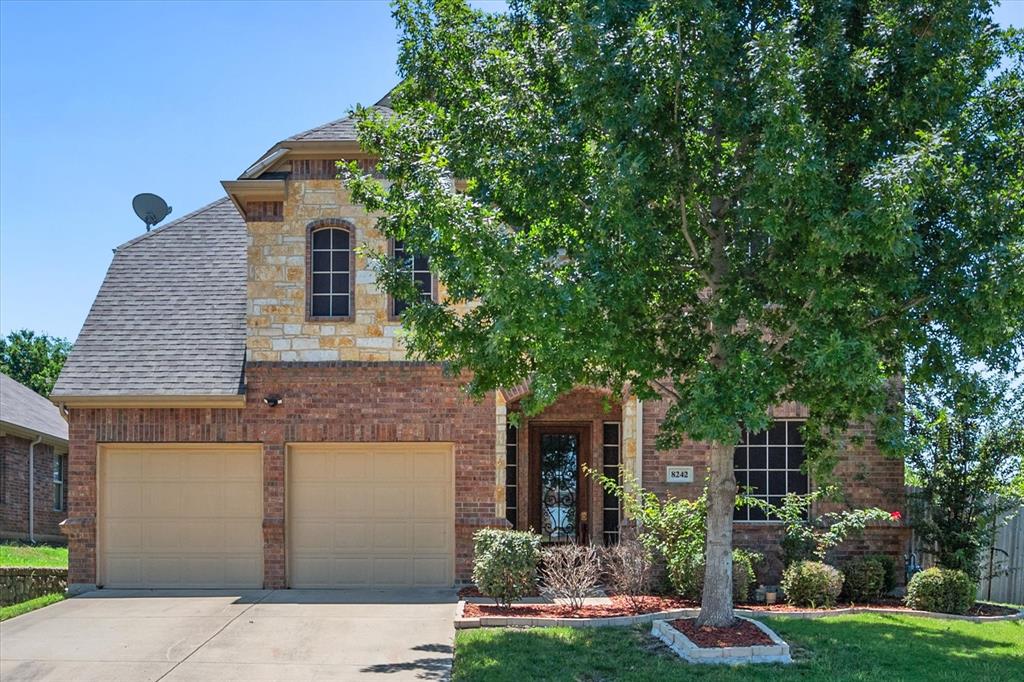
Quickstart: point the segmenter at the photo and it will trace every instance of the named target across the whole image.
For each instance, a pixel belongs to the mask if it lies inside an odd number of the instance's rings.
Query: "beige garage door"
[[[161,446],[139,445],[135,446],[106,446],[101,450],[99,508],[99,579],[106,587],[197,588],[262,588],[262,462],[260,446]]]
[[[368,444],[314,444],[290,446],[288,456],[289,582],[292,587],[323,588],[445,586],[452,585],[454,556],[453,451],[450,444],[414,443],[376,443]]]

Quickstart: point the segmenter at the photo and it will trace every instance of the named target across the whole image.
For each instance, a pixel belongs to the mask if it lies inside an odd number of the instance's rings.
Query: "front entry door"
[[[589,461],[589,449],[590,431],[588,426],[531,426],[532,437],[531,460],[531,521],[546,543],[585,542],[588,529],[586,482],[582,474],[582,465]]]

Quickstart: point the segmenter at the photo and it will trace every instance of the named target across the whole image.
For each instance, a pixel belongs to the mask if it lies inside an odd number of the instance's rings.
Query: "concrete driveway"
[[[0,678],[5,682],[20,680],[100,681],[141,680],[322,680],[376,679],[381,680],[448,679],[453,651],[455,590],[420,589],[404,591],[322,591],[312,590],[208,591],[148,591],[100,590],[73,598],[0,624]]]

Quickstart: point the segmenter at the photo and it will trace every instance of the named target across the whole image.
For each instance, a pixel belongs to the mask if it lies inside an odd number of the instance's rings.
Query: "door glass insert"
[[[578,475],[579,443],[577,435],[568,433],[540,434],[540,467],[541,533],[543,542],[573,542],[577,535]]]

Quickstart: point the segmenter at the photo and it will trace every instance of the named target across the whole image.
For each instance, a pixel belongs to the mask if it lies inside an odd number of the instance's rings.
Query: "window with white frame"
[[[800,430],[804,423],[802,420],[776,420],[768,430],[755,433],[743,432],[739,443],[734,450],[734,469],[738,487],[742,491],[749,488],[748,494],[777,507],[781,505],[786,493],[807,494],[809,487],[808,475],[800,470],[805,460],[803,437]],[[776,521],[762,509],[747,504],[734,510],[734,520],[745,521]]]
[[[406,249],[403,240],[395,240],[393,244],[393,258],[408,272],[420,294],[421,300],[433,300],[433,279],[429,267],[429,257],[414,254]],[[410,302],[393,297],[391,315],[396,318],[409,306]]]
[[[53,460],[53,509],[56,511],[64,511],[66,508],[66,483],[67,461],[67,455],[61,454],[55,454]]]
[[[338,227],[322,227],[312,231],[311,242],[310,318],[346,318],[352,315],[352,294],[351,290],[352,270],[351,236],[349,230]]]
[[[603,422],[603,449],[602,472],[604,476],[621,482],[620,471],[621,465],[620,424],[616,422]],[[620,500],[616,494],[604,489],[602,506],[603,524],[603,540],[605,545],[617,544],[619,540],[620,508]]]

